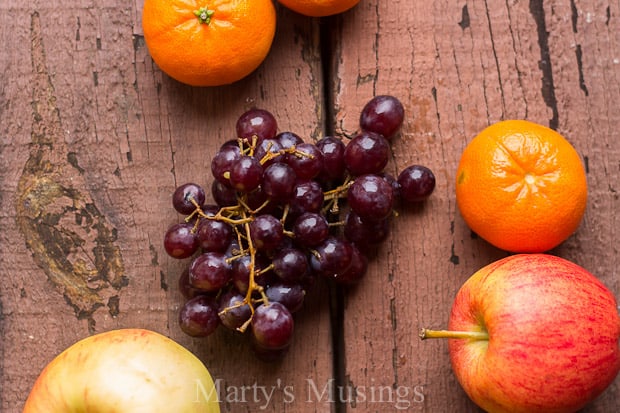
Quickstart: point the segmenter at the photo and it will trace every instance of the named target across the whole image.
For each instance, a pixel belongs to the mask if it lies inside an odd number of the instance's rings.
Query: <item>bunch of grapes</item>
[[[187,183],[176,188],[171,202],[177,212],[186,216],[182,222],[172,225],[164,235],[164,248],[171,257],[182,259],[191,257],[191,262],[180,277],[178,286],[186,299],[179,313],[179,325],[185,333],[194,337],[209,336],[220,325],[249,335],[255,353],[261,358],[271,360],[285,354],[292,340],[294,325],[293,314],[302,308],[306,292],[321,276],[343,285],[357,284],[367,271],[369,253],[388,236],[391,220],[397,202],[411,203],[424,201],[434,190],[435,178],[431,170],[421,165],[408,166],[396,178],[384,171],[389,157],[390,143],[402,125],[405,113],[401,102],[393,96],[381,95],[370,100],[361,111],[359,133],[346,143],[331,135],[312,143],[305,142],[294,132],[279,132],[273,114],[261,109],[252,109],[241,115],[236,124],[237,138],[223,144],[212,160],[211,171],[214,178],[210,189],[214,204],[206,203],[206,190],[196,183]]]

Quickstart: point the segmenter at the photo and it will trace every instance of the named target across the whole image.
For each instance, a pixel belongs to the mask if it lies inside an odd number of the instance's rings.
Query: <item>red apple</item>
[[[149,330],[135,329],[120,329],[88,337],[70,346],[47,365],[36,381],[25,404],[23,413],[112,412],[150,413],[220,413],[217,395],[212,378],[203,363],[188,350],[169,338]]]
[[[421,338],[451,338],[448,342],[450,357],[455,375],[468,395],[475,403],[488,412],[575,412],[602,393],[614,380],[620,369],[620,318],[614,296],[597,278],[583,268],[562,258],[543,254],[522,254],[508,257],[482,268],[467,280],[457,294],[451,312],[448,331],[421,330]]]

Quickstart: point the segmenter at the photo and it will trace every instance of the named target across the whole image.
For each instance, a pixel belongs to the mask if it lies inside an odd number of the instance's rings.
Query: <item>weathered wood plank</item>
[[[176,319],[182,300],[177,287],[177,278],[188,262],[168,259],[161,244],[166,227],[180,219],[170,206],[174,187],[190,180],[210,187],[210,161],[219,145],[235,136],[234,127],[237,116],[254,105],[273,111],[281,130],[292,130],[310,140],[322,135],[323,124],[322,85],[317,22],[282,10],[271,55],[258,71],[235,85],[209,89],[185,87],[162,74],[150,59],[142,37],[139,2],[130,3],[108,0],[99,3],[54,1],[27,3],[9,0],[0,4],[0,24],[3,42],[0,65],[5,81],[1,92],[0,225],[0,304],[0,410],[7,412],[19,411],[38,373],[51,358],[73,342],[92,333],[120,327],[145,327],[169,335],[198,354],[221,384],[222,411],[329,411],[331,404],[323,400],[307,400],[308,379],[323,387],[332,375],[329,310],[325,286],[316,287],[297,323],[296,338],[288,358],[280,364],[267,365],[255,359],[245,341],[222,330],[206,340],[190,339],[180,331]],[[273,394],[255,393],[251,386],[262,386]],[[291,393],[301,401],[292,406]],[[38,218],[43,212],[52,222]]]
[[[618,296],[620,292],[615,237],[618,230],[616,185],[619,175],[620,140],[616,99],[620,96],[618,79],[619,25],[617,6],[606,2],[421,2],[383,2],[369,0],[337,20],[333,31],[336,43],[334,97],[336,104],[335,128],[347,136],[356,132],[360,107],[375,94],[394,94],[405,103],[406,120],[400,137],[394,143],[394,155],[388,168],[395,174],[411,162],[427,165],[437,174],[437,190],[425,206],[401,213],[394,222],[392,236],[379,252],[362,286],[345,295],[344,322],[345,386],[359,389],[359,393],[348,394],[350,411],[381,412],[405,407],[418,412],[477,411],[451,375],[446,343],[421,343],[416,335],[421,326],[445,327],[454,295],[465,279],[480,267],[506,254],[472,235],[455,208],[454,176],[461,150],[476,133],[489,124],[507,118],[525,118],[556,128],[574,144],[588,166],[589,202],[585,219],[576,234],[552,252],[572,260],[596,274]],[[618,410],[618,380],[587,411],[598,412]]]

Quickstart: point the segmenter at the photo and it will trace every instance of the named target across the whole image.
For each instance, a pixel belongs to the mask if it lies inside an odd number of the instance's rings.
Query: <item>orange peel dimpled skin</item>
[[[587,180],[581,158],[575,149],[562,135],[547,127],[523,120],[506,120],[491,125],[478,134],[463,151],[456,175],[456,199],[460,213],[471,230],[496,247],[512,252],[533,253],[547,251],[559,245],[577,230],[585,211],[587,198]]]

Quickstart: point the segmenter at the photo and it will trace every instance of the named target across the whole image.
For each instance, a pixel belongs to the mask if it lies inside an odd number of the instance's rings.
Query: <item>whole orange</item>
[[[505,120],[487,127],[468,144],[462,154],[456,175],[456,201],[462,217],[471,229],[481,237],[498,248],[513,252],[543,252],[552,249],[568,238],[578,227],[585,211],[587,198],[587,182],[582,161],[575,149],[564,137],[550,128],[526,120]]]
[[[360,2],[360,0],[278,0],[279,3],[296,12],[308,16],[315,17],[319,17],[333,15],[343,12],[350,9]]]
[[[145,0],[142,15],[142,24],[146,45],[153,60],[163,71],[176,80],[194,86],[215,86],[233,83],[245,77],[255,70],[265,59],[270,49],[275,34],[276,22],[276,12],[272,0]]]

